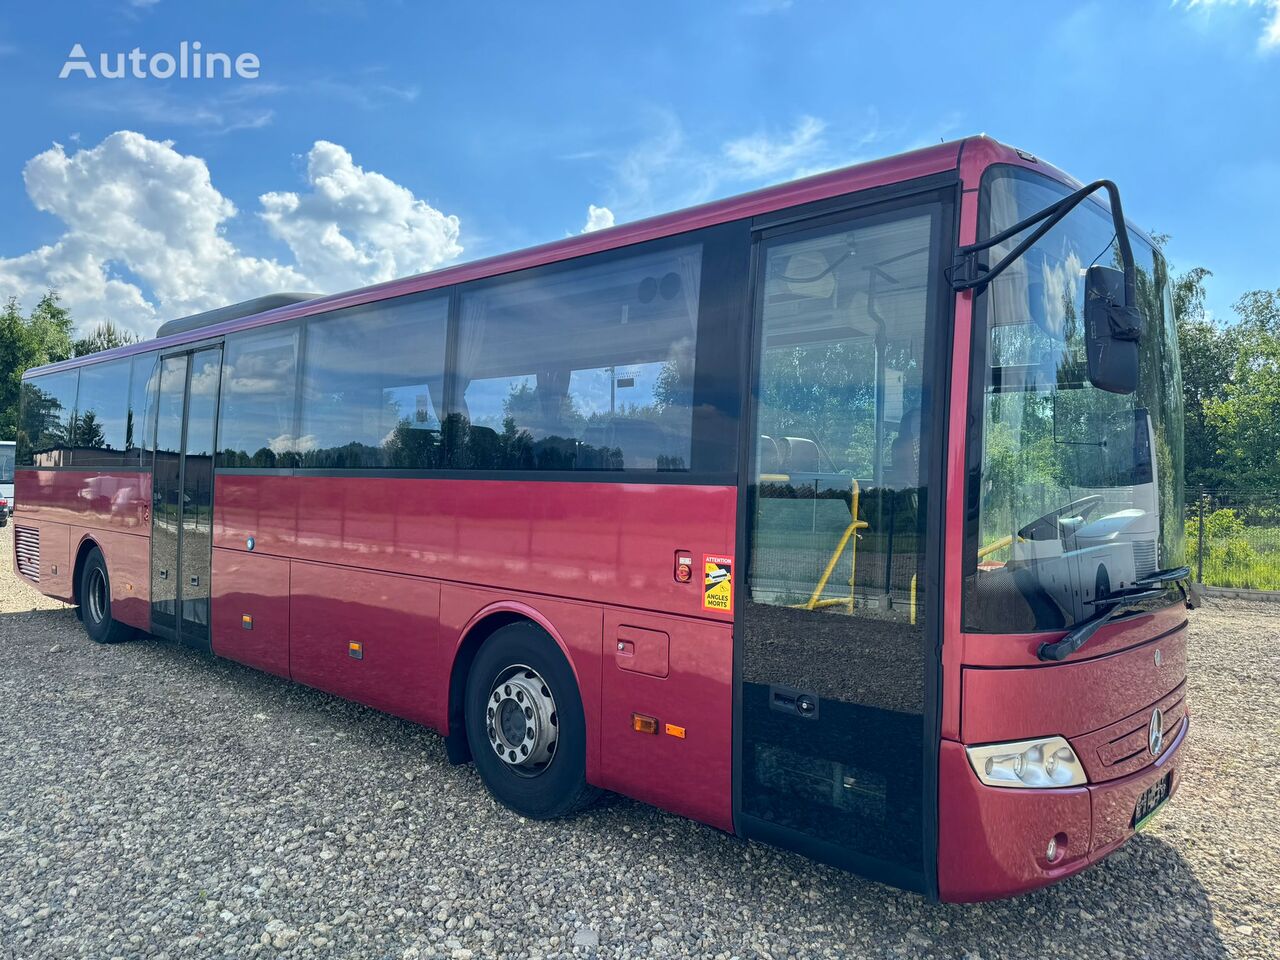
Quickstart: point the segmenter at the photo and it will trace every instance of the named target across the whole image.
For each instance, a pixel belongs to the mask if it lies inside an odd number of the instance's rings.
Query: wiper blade
[[[1135,586],[1146,585],[1155,585],[1191,579],[1191,568],[1187,566],[1181,566],[1157,571],[1135,581]]]
[[[1105,595],[1082,601],[1087,605],[1096,606],[1157,597],[1165,595],[1165,583],[1177,581],[1152,581],[1142,580],[1136,582],[1133,587],[1113,591]]]
[[[1164,588],[1171,584],[1178,588],[1188,609],[1197,609],[1201,604],[1202,590],[1193,582],[1191,567],[1185,566],[1169,568],[1155,572],[1134,582],[1134,587],[1152,586]]]
[[[1111,594],[1104,599],[1096,602],[1102,605],[1090,616],[1078,624],[1058,641],[1042,643],[1037,652],[1039,659],[1047,661],[1061,661],[1081,648],[1103,626],[1126,608],[1126,602],[1163,596],[1165,591],[1161,588],[1134,589]]]

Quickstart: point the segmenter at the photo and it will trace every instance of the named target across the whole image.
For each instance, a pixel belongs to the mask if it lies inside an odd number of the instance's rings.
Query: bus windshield
[[[965,624],[972,631],[1014,633],[1067,628],[1091,615],[1097,601],[1157,571],[1183,563],[1182,388],[1169,282],[1163,257],[1141,235],[1130,234],[1138,271],[1137,288],[1144,321],[1137,392],[1128,395],[1105,392],[1090,383],[1087,373],[1082,303],[1085,270],[1093,264],[1119,265],[1112,222],[1107,208],[1092,200],[1079,206],[986,288],[976,307],[972,431],[970,444]],[[1024,170],[996,167],[983,183],[981,221],[988,236],[1070,193],[1069,187]],[[994,264],[1022,239],[1020,235],[990,251]]]

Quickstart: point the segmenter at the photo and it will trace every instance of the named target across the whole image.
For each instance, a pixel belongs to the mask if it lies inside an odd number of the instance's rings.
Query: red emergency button
[[[688,583],[692,581],[693,575],[693,557],[690,551],[677,551],[675,557],[675,566],[674,577],[677,582],[682,583]]]

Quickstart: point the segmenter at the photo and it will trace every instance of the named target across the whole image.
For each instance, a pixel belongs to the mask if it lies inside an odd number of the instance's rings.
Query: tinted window
[[[293,467],[299,465],[298,445],[294,428],[299,327],[274,327],[227,337],[222,377],[222,392],[219,441],[220,465],[235,467]],[[192,390],[199,388],[193,381]]]
[[[74,466],[117,468],[124,464],[127,430],[130,359],[88,365],[80,369],[79,391],[72,440]]]
[[[303,466],[321,468],[432,468],[441,466],[441,431],[448,294],[433,293],[425,296],[403,297],[309,319],[305,341],[302,416],[297,447]]]
[[[17,461],[23,465],[50,466],[69,465],[72,427],[78,376],[78,370],[45,375],[22,382],[19,424],[17,439]]]
[[[0,444],[0,483],[13,483],[15,474],[15,450],[13,444]]]
[[[159,371],[158,354],[150,353],[132,357],[131,380],[128,419],[126,429],[126,449],[130,454],[130,461],[136,463],[142,459],[140,451],[151,447],[155,428],[156,412],[155,406]]]
[[[520,470],[690,470],[695,343],[702,266],[702,245],[693,244],[673,249],[601,254],[565,268],[543,269],[463,289],[457,349],[457,431],[449,430],[451,465],[462,468]]]

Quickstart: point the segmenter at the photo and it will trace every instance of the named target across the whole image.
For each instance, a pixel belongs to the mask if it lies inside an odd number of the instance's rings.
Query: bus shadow
[[[54,688],[80,678],[146,673],[152,698],[190,696],[193,679],[213,687],[202,718],[207,733],[228,737],[227,749],[237,752],[268,733],[259,725],[243,725],[245,709],[272,714],[271,740],[279,762],[306,764],[309,750],[341,751],[368,784],[402,782],[405,773],[428,767],[452,789],[474,794],[474,817],[492,821],[495,830],[525,831],[550,843],[566,838],[616,860],[619,876],[643,875],[652,869],[655,841],[676,871],[665,875],[691,910],[695,904],[712,914],[724,911],[726,900],[751,905],[752,926],[773,932],[803,956],[819,941],[835,952],[980,958],[1072,955],[1224,958],[1230,955],[1215,926],[1210,900],[1194,869],[1175,846],[1147,833],[1135,838],[1103,862],[1059,884],[1010,900],[976,904],[941,904],[818,864],[801,856],[743,840],[623,797],[606,793],[597,804],[573,819],[542,823],[524,822],[491,801],[472,767],[450,767],[441,737],[421,726],[314,689],[165,641],[145,637],[120,649],[95,646],[83,636],[71,608],[0,613],[0,635],[13,652],[43,656],[62,647]],[[805,932],[796,929],[797,917],[803,915]]]
[[[1231,956],[1215,924],[1212,903],[1194,868],[1175,845],[1148,833],[1138,835],[1102,862],[1055,885],[1008,900],[967,904],[943,904],[819,864],[801,856],[727,835],[612,794],[583,815],[598,829],[623,837],[652,828],[656,819],[664,832],[676,834],[685,868],[693,858],[704,861],[693,868],[709,882],[734,891],[734,899],[751,904],[753,924],[785,934],[802,914],[806,929],[840,933],[849,954],[883,956],[957,957],[972,960],[1012,957],[1080,956],[1224,958]]]

